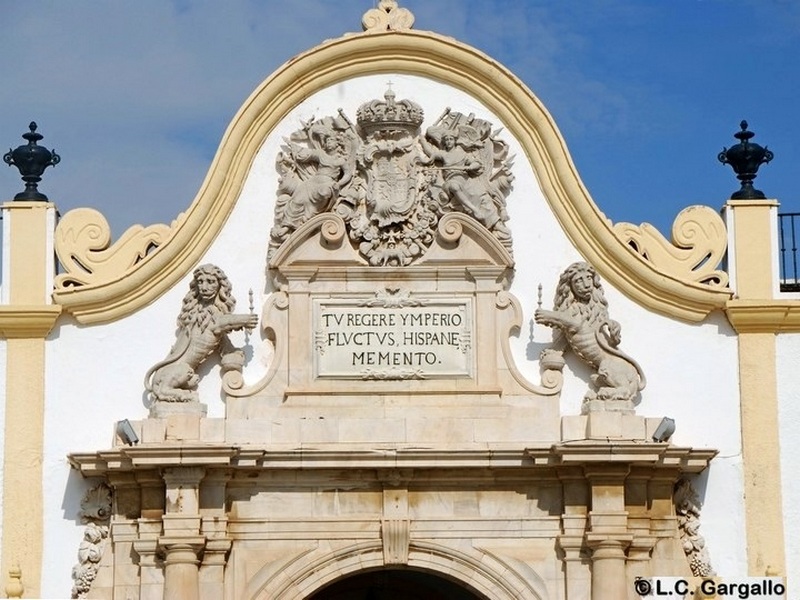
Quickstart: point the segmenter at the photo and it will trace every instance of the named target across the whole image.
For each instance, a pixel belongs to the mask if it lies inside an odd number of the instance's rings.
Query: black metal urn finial
[[[754,188],[753,183],[760,165],[770,162],[774,156],[773,152],[764,147],[750,141],[755,134],[747,130],[748,122],[743,119],[740,124],[741,130],[733,135],[740,143],[728,149],[724,147],[717,157],[721,163],[731,165],[737,177],[741,182],[741,189],[731,195],[731,199],[766,199],[764,193]]]
[[[31,122],[29,126],[30,131],[21,136],[28,141],[28,145],[21,145],[15,149],[11,150],[3,156],[3,160],[10,166],[16,166],[20,173],[25,184],[25,190],[15,195],[14,200],[27,201],[47,201],[48,197],[38,191],[37,186],[46,167],[58,164],[61,160],[59,155],[42,146],[38,146],[37,142],[43,139],[42,135],[36,132],[37,126],[36,122]]]

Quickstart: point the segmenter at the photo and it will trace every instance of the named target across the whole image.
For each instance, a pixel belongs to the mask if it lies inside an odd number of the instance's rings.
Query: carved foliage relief
[[[490,122],[448,109],[423,132],[424,109],[411,100],[397,100],[390,88],[382,99],[364,103],[358,108],[355,123],[340,109],[337,114],[309,121],[287,138],[276,159],[276,166],[280,176],[269,251],[270,255],[301,225],[317,214],[333,211],[345,221],[351,243],[371,266],[407,266],[422,256],[431,245],[438,221],[447,212],[461,212],[473,217],[485,227],[511,252],[511,236],[507,226],[506,200],[512,188],[512,157],[508,157],[508,147]]]
[[[682,478],[676,485],[674,492],[674,499],[681,542],[684,551],[693,576],[700,577],[710,577],[716,574],[712,566],[704,537],[699,533],[701,504],[697,492],[689,481]]]
[[[100,484],[87,491],[81,502],[80,518],[85,525],[84,534],[78,550],[78,562],[72,570],[73,586],[71,593],[71,598],[86,598],[97,575],[101,559],[108,539],[112,500],[110,488],[104,484]]]

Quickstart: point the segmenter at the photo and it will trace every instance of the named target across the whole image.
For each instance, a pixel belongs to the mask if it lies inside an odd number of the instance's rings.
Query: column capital
[[[205,549],[206,544],[206,540],[205,536],[161,536],[157,542],[157,550],[165,556],[164,563],[165,565],[185,563],[199,565],[199,554]],[[149,544],[142,547],[149,548]]]

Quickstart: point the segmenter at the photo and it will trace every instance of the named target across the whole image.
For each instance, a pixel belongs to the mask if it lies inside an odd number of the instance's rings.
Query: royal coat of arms
[[[506,199],[512,187],[512,157],[508,157],[508,146],[488,121],[448,109],[422,135],[423,109],[412,100],[397,100],[390,88],[382,99],[368,102],[358,107],[355,126],[340,108],[336,116],[328,116],[305,123],[286,140],[277,157],[276,164],[280,175],[274,221],[270,239],[270,255],[299,227],[314,215],[333,211],[345,221],[350,239],[361,255],[373,266],[407,266],[424,254],[431,245],[438,221],[447,212],[462,212],[476,219],[511,252],[511,236],[507,225]]]

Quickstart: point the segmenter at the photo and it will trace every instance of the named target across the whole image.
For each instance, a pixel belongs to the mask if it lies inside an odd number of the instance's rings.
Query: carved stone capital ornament
[[[390,31],[399,31],[411,29],[415,20],[413,14],[407,9],[398,7],[397,0],[380,0],[378,7],[369,10],[362,16],[362,23],[363,29],[367,32]]]

